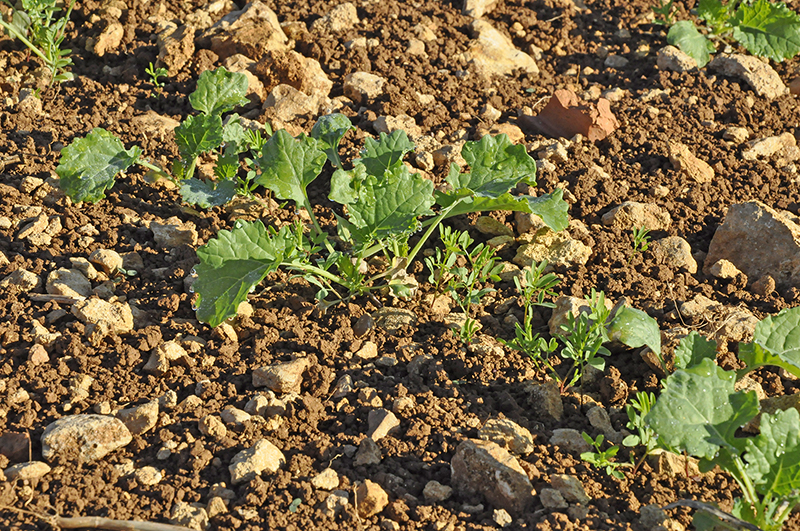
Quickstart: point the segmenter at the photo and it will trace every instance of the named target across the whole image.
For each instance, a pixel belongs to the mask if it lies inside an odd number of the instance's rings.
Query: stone
[[[197,233],[194,223],[190,222],[183,223],[178,217],[171,217],[162,224],[154,221],[150,222],[149,229],[153,232],[155,241],[158,246],[170,249],[183,245],[195,246],[197,242]]]
[[[388,496],[381,486],[367,479],[356,488],[355,495],[355,503],[359,515],[363,518],[369,518],[381,512],[388,504]]]
[[[451,482],[463,490],[482,494],[493,506],[507,510],[509,513],[517,515],[525,512],[533,500],[534,491],[526,473],[517,460],[504,449],[493,442],[473,439],[466,439],[459,444],[451,461]]]
[[[567,325],[569,316],[571,315],[576,318],[582,313],[591,313],[591,303],[587,299],[568,296],[560,296],[556,301],[548,325],[551,336],[559,335],[564,336],[566,332],[561,325]]]
[[[88,258],[89,262],[100,267],[108,276],[112,276],[118,272],[123,266],[123,260],[122,256],[113,250],[103,249],[96,249]]]
[[[35,480],[45,476],[51,471],[51,467],[46,463],[39,461],[30,461],[16,464],[6,468],[3,472],[7,481],[13,482],[18,480],[22,481],[27,480]]]
[[[570,506],[558,490],[550,488],[543,488],[540,493],[540,500],[545,509],[565,509]]]
[[[52,333],[40,323],[36,320],[32,320],[32,332],[35,344],[42,346],[49,347],[62,335],[58,332]]]
[[[767,274],[772,275],[778,289],[800,287],[800,227],[790,216],[776,210],[758,201],[730,205],[724,222],[716,230],[709,247],[708,254],[705,260],[706,272],[710,274],[710,267],[718,261],[723,259],[730,262],[750,279],[758,279]]]
[[[345,76],[343,90],[344,95],[356,103],[365,104],[373,101],[383,94],[384,87],[387,82],[385,78],[366,72],[354,72]]]
[[[406,49],[405,53],[408,55],[416,55],[421,56],[426,59],[427,57],[425,42],[419,39],[414,38],[408,40]]]
[[[226,406],[220,413],[223,422],[238,427],[242,427],[247,421],[251,420],[251,415],[243,410],[230,406]]]
[[[669,477],[687,477],[688,471],[688,477],[701,476],[697,459],[690,457],[676,454],[659,449],[657,449],[649,455],[647,459],[657,475],[665,475]],[[713,471],[709,473],[713,475]]]
[[[562,450],[578,454],[591,451],[592,447],[589,443],[584,440],[580,431],[570,428],[553,429],[553,434],[549,442],[552,445],[560,447]]]
[[[376,133],[384,133],[388,135],[397,130],[402,130],[406,132],[410,139],[414,140],[422,136],[422,129],[418,126],[413,118],[405,114],[401,114],[395,117],[391,116],[380,116],[371,124]],[[426,169],[432,169],[432,166]]]
[[[523,385],[523,389],[529,397],[528,402],[532,409],[540,415],[546,416],[556,421],[561,420],[563,413],[563,403],[558,385],[553,381],[549,381],[542,384],[536,384],[532,382],[527,382]]]
[[[224,514],[228,512],[228,508],[226,504],[224,499],[218,496],[214,496],[209,499],[207,504],[206,509],[209,518],[214,518],[215,516]]]
[[[706,162],[696,157],[689,149],[686,145],[678,142],[668,142],[669,158],[675,170],[683,173],[697,183],[708,183],[713,181],[715,173],[712,167]]]
[[[612,426],[609,415],[605,408],[601,406],[594,406],[586,414],[587,418],[592,426],[602,432],[607,439],[615,438],[617,433]]]
[[[163,479],[163,475],[157,468],[150,466],[145,466],[134,471],[133,476],[136,480],[138,484],[149,486],[158,484]]]
[[[272,89],[264,102],[263,109],[268,112],[270,116],[274,117],[283,122],[291,122],[302,116],[310,116],[316,114],[319,107],[319,99],[315,97],[309,96],[289,85],[281,84]]]
[[[467,49],[460,57],[470,64],[480,75],[487,77],[494,75],[499,75],[503,76],[510,75],[516,70],[520,69],[528,74],[535,75],[539,74],[539,69],[534,59],[529,55],[516,48],[510,39],[491,25],[487,20],[477,19],[470,24],[470,30],[473,38],[467,45]]]
[[[453,488],[447,485],[443,485],[437,481],[432,480],[427,482],[423,490],[423,496],[428,503],[440,503],[450,498],[453,492]]]
[[[517,239],[520,245],[512,261],[517,265],[523,268],[547,260],[550,269],[557,267],[572,267],[586,264],[593,253],[591,248],[579,240],[572,238],[567,231],[552,231],[546,226],[534,233],[526,232]]]
[[[184,526],[199,531],[204,531],[208,528],[209,518],[205,508],[199,507],[180,501],[176,501],[172,506],[169,517],[169,522],[174,525]]]
[[[29,349],[28,356],[28,360],[35,366],[42,365],[48,363],[50,359],[47,351],[43,345],[39,344],[35,344]]]
[[[340,482],[338,474],[333,468],[327,468],[311,479],[311,483],[315,488],[325,490],[333,490],[339,487]]]
[[[365,437],[360,443],[353,462],[354,466],[363,466],[380,464],[382,457],[381,451],[375,440],[368,437]]]
[[[708,273],[717,278],[729,280],[734,279],[743,273],[732,263],[725,259],[720,259],[707,268]]]
[[[583,485],[579,479],[574,476],[565,474],[551,474],[550,481],[552,487],[558,490],[566,501],[584,505],[588,503],[590,499],[586,494]]]
[[[303,379],[303,374],[309,366],[309,360],[306,358],[298,358],[289,362],[275,364],[258,368],[253,372],[252,379],[254,387],[266,387],[276,393],[300,393]]]
[[[269,92],[280,85],[288,85],[302,92],[313,100],[317,106],[324,102],[333,87],[333,83],[324,72],[319,62],[315,59],[306,57],[299,53],[292,50],[269,50],[249,68],[263,84],[265,92]]]
[[[637,228],[645,228],[651,231],[667,230],[671,224],[671,218],[669,212],[665,209],[657,205],[650,203],[643,203],[631,201],[626,201],[603,215],[601,219],[603,225],[616,227],[627,230],[631,230]]]
[[[600,98],[595,102],[582,102],[578,96],[573,91],[566,89],[560,89],[555,91],[547,104],[539,114],[535,116],[523,114],[518,119],[518,123],[522,129],[535,133],[541,133],[551,137],[571,138],[578,134],[592,142],[604,139],[619,127],[619,123],[610,108],[610,102],[606,99]]]
[[[48,425],[41,437],[43,458],[50,461],[60,458],[88,462],[100,459],[111,452],[128,444],[132,441],[132,435],[123,422],[116,418],[92,414],[79,414],[63,417]]]
[[[502,528],[510,526],[513,520],[509,513],[503,509],[497,509],[493,511],[493,519],[496,524]]]
[[[342,511],[349,503],[349,494],[347,491],[339,490],[335,490],[322,502],[320,509],[323,514],[330,518],[334,517]]]
[[[132,434],[139,435],[147,432],[154,428],[158,422],[159,410],[159,404],[157,399],[141,405],[120,410],[117,414],[117,418],[121,420]]]
[[[99,57],[103,57],[107,53],[114,52],[119,48],[125,33],[123,25],[118,22],[110,22],[95,39],[87,39],[87,48]]]
[[[484,14],[488,13],[494,9],[498,3],[498,0],[464,0],[462,8],[462,14],[475,18],[481,18]]]
[[[230,11],[203,34],[202,39],[210,41],[210,48],[222,60],[234,54],[241,54],[254,59],[260,58],[266,51],[279,49],[284,50],[288,49],[288,38],[282,29],[278,18],[274,11],[258,0],[250,1],[241,11]]]
[[[476,229],[483,234],[491,236],[503,236],[501,235],[512,236],[514,234],[512,229],[496,219],[489,216],[480,216],[474,224]]]
[[[630,61],[626,58],[620,55],[615,54],[611,54],[606,57],[604,61],[604,66],[608,68],[616,68],[614,69],[624,68],[628,65]]]
[[[757,139],[746,143],[747,148],[742,151],[742,157],[746,160],[755,160],[758,158],[768,158],[783,149],[797,146],[794,134],[787,132],[780,135]]]
[[[513,454],[525,456],[529,454],[535,450],[531,433],[528,430],[508,419],[489,419],[479,431],[479,437],[481,439],[493,442],[506,449]]]
[[[105,301],[101,299],[92,298],[76,302],[72,307],[71,312],[74,315],[83,323],[89,325],[94,325],[101,335],[105,335],[109,333],[121,334],[133,330],[133,317],[130,306],[126,303],[115,302],[113,303]]]
[[[395,334],[402,326],[412,326],[416,324],[417,320],[417,315],[412,311],[407,309],[384,306],[372,314],[375,324],[385,330],[390,334]]]
[[[90,281],[81,272],[76,269],[69,269],[61,268],[48,274],[46,285],[46,290],[49,294],[75,298],[89,298],[92,294],[92,286]]]
[[[753,293],[762,297],[767,297],[775,291],[776,287],[776,283],[774,278],[771,274],[766,274],[751,284],[750,289]]]
[[[709,69],[731,77],[737,77],[744,80],[758,95],[771,100],[788,93],[789,89],[785,86],[778,73],[771,67],[755,56],[739,54],[719,54],[707,65]]]
[[[671,45],[667,45],[659,50],[657,56],[657,65],[660,70],[668,70],[678,72],[686,72],[698,67],[696,60],[676,47]]]
[[[749,131],[744,127],[739,127],[731,126],[723,130],[723,139],[732,141],[737,144],[740,144],[746,141],[749,137]]]
[[[683,269],[691,274],[695,274],[698,270],[698,266],[696,261],[692,255],[692,250],[690,244],[684,239],[678,236],[670,236],[651,242],[650,251],[657,262],[662,263],[671,268],[678,270]]]
[[[517,144],[523,143],[525,139],[525,134],[520,127],[514,124],[503,122],[505,123],[493,123],[489,124],[485,123],[479,123],[476,127],[474,138],[475,140],[479,140],[484,136],[489,135],[493,137],[504,133],[512,143]]]
[[[330,10],[323,16],[313,22],[310,29],[313,31],[324,31],[337,33],[352,29],[359,21],[355,4],[348,2],[338,5]]]
[[[276,446],[266,439],[261,439],[254,444],[251,448],[241,451],[235,455],[229,467],[232,484],[236,485],[253,479],[265,471],[272,474],[282,467],[286,462],[284,455]]]
[[[213,439],[220,440],[227,436],[227,429],[223,422],[219,418],[214,415],[207,415],[198,421],[198,430],[204,435],[211,437]]]
[[[36,289],[41,286],[42,282],[41,278],[37,275],[24,269],[18,269],[7,276],[0,280],[0,288],[4,288],[10,286],[15,286],[19,291],[27,292]]]
[[[172,361],[187,367],[192,366],[192,359],[183,347],[178,343],[174,341],[169,341],[159,345],[156,349],[152,351],[149,359],[143,368],[144,371],[159,376],[163,376],[170,368]]]
[[[168,69],[169,75],[173,77],[183,70],[184,66],[191,60],[195,52],[195,27],[189,24],[180,26],[170,23],[162,31],[158,33],[156,42],[159,49],[157,65]]]
[[[400,422],[392,412],[382,408],[371,410],[368,415],[368,421],[369,431],[368,435],[372,440],[377,441],[384,437],[399,427]]]
[[[375,359],[378,355],[378,349],[377,344],[371,341],[366,341],[361,347],[354,355],[364,360]]]
[[[662,526],[667,519],[667,515],[663,509],[657,505],[653,504],[650,505],[642,506],[639,510],[640,515],[639,520],[639,524],[646,529],[655,529],[659,526]]]

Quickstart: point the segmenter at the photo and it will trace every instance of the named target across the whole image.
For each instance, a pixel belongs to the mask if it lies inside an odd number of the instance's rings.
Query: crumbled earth
[[[5,36],[0,41],[0,281],[0,325],[0,467],[6,470],[0,489],[0,529],[49,529],[45,515],[89,516],[181,524],[197,529],[433,529],[437,530],[520,529],[684,529],[691,522],[689,509],[655,510],[679,499],[697,499],[730,509],[739,489],[729,476],[649,460],[619,481],[581,461],[572,433],[609,430],[596,406],[605,408],[612,436],[625,427],[624,403],[637,391],[659,391],[659,377],[636,351],[616,347],[601,378],[546,401],[545,375],[530,360],[496,342],[510,337],[522,313],[512,281],[499,282],[476,311],[482,327],[477,344],[466,347],[447,328],[427,282],[412,301],[363,297],[322,313],[315,307],[313,286],[278,271],[250,296],[250,311],[214,330],[196,320],[186,279],[198,261],[194,250],[234,223],[238,213],[219,208],[201,212],[181,206],[177,191],[133,169],[98,204],[71,204],[53,180],[62,147],[102,125],[161,165],[178,154],[169,123],[192,114],[188,99],[200,72],[223,64],[200,26],[242,7],[231,2],[78,1],[64,43],[72,50],[74,81],[33,93],[43,83],[36,57]],[[485,73],[466,53],[473,39],[472,17],[462,14],[462,1],[355,0],[355,21],[348,7],[323,20],[340,1],[267,1],[289,37],[286,48],[317,61],[331,82],[329,106],[349,116],[356,127],[342,142],[342,160],[352,160],[381,117],[410,116],[418,136],[452,147],[484,130],[511,133],[539,162],[538,191],[562,188],[570,205],[571,235],[592,249],[586,264],[558,266],[559,294],[586,298],[594,287],[615,302],[623,298],[657,319],[662,331],[684,326],[708,334],[728,334],[721,307],[746,309],[758,319],[798,304],[799,288],[737,274],[715,276],[703,259],[730,205],[755,200],[791,215],[800,215],[795,141],[800,114],[795,95],[762,96],[741,79],[703,69],[671,72],[657,67],[657,51],[667,44],[664,28],[654,24],[650,2],[606,0],[498,0],[481,17],[536,62],[502,75]],[[572,138],[558,145],[516,119],[537,114],[558,89],[568,89],[590,102],[605,94],[619,127],[602,140]],[[626,201],[655,205],[670,219],[651,232],[652,238],[679,237],[688,242],[695,267],[666,259],[656,248],[634,254],[631,227],[603,216]],[[514,462],[504,472],[518,485],[535,490],[510,501],[452,482],[451,462],[465,440],[494,440],[461,448],[485,467]],[[71,450],[45,448],[41,436],[57,420],[83,414],[120,417],[100,441],[75,439]],[[151,85],[144,70],[160,59],[157,34],[170,22],[198,27],[178,44],[195,48],[186,58],[162,56],[173,67],[162,90]],[[414,311],[417,320],[391,331],[358,320],[389,306]],[[345,89],[347,75],[365,71],[386,79],[378,91],[356,103]],[[798,383],[764,368],[753,375],[769,396],[796,394]],[[742,157],[750,141],[789,133],[789,142],[773,155]],[[334,223],[327,195],[330,167],[310,189],[323,225]],[[83,293],[57,291],[56,270],[81,270]],[[499,418],[517,424],[514,444],[480,429]],[[446,174],[449,160],[410,160],[438,184]],[[718,338],[720,364],[732,368],[739,332]],[[326,104],[283,122],[295,132],[308,131]],[[262,123],[276,117],[262,107],[269,87],[241,113]],[[294,218],[293,205],[259,214],[274,227]],[[681,309],[700,294],[718,305],[684,317]],[[486,242],[473,217],[452,220],[452,226]],[[793,79],[798,60],[772,66],[787,86]],[[129,275],[109,268],[116,258],[89,258],[98,250],[115,251]],[[518,232],[518,220],[508,211],[491,216]],[[547,335],[549,308],[535,315],[537,331]],[[517,243],[498,251],[504,261],[514,259]],[[85,296],[106,301],[102,308],[88,308]],[[276,388],[255,386],[257,371]],[[428,273],[420,263],[410,269],[422,281]],[[21,472],[12,465],[46,460]],[[800,529],[800,518],[794,515],[786,529]],[[677,2],[682,18],[694,5]],[[179,227],[165,237],[162,225]]]

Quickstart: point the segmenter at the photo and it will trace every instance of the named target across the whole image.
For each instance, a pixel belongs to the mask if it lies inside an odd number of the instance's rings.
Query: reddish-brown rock
[[[571,90],[561,89],[555,92],[546,106],[537,116],[521,115],[518,122],[521,127],[530,131],[537,132],[553,137],[571,138],[577,134],[581,134],[590,141],[602,140],[619,127],[619,123],[611,111],[609,101],[603,98],[598,99],[596,103],[584,102]]]

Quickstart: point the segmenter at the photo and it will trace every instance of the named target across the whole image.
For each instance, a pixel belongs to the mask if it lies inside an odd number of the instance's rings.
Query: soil
[[[65,46],[73,50],[75,80],[41,92],[41,110],[15,104],[22,90],[35,84],[37,60],[9,38],[0,39],[4,109],[0,116],[0,215],[19,221],[32,206],[60,218],[63,227],[44,248],[16,237],[18,227],[0,229],[0,249],[10,262],[0,266],[0,279],[22,267],[42,277],[97,249],[140,253],[144,267],[134,276],[121,279],[112,289],[145,312],[150,324],[92,345],[66,303],[37,301],[11,288],[0,288],[1,433],[28,433],[30,447],[0,465],[42,459],[41,436],[46,426],[63,416],[93,412],[105,402],[113,409],[144,403],[174,390],[179,405],[162,412],[157,426],[96,463],[59,462],[39,481],[0,482],[0,529],[48,529],[36,513],[166,522],[174,502],[207,504],[213,484],[224,483],[236,493],[225,511],[210,518],[209,529],[405,529],[464,530],[495,529],[492,505],[450,481],[450,462],[460,441],[474,437],[489,418],[509,418],[532,432],[537,450],[520,460],[538,493],[557,472],[578,476],[591,499],[585,511],[544,509],[537,498],[529,512],[515,517],[511,528],[546,530],[593,529],[644,530],[639,508],[688,498],[717,503],[728,511],[740,490],[726,474],[669,477],[646,462],[636,474],[624,467],[625,479],[615,479],[548,442],[555,428],[571,428],[597,435],[586,416],[586,393],[608,409],[615,429],[625,428],[624,400],[636,391],[659,391],[659,378],[634,350],[616,349],[602,381],[565,392],[563,419],[539,415],[523,385],[548,379],[525,355],[503,348],[502,355],[477,353],[461,344],[422,299],[433,290],[424,282],[419,296],[409,301],[361,298],[321,313],[314,308],[314,288],[276,272],[250,300],[255,312],[237,323],[238,342],[197,321],[183,279],[198,261],[192,246],[161,250],[142,221],[176,217],[196,224],[200,245],[234,222],[222,208],[197,213],[183,208],[175,190],[150,184],[139,171],[130,171],[100,203],[74,206],[62,196],[22,193],[19,182],[26,176],[50,178],[62,147],[100,125],[116,133],[127,146],[137,143],[154,162],[178,153],[173,139],[142,135],[129,121],[149,110],[179,120],[192,113],[187,99],[201,70],[218,66],[201,48],[184,71],[171,75],[157,98],[143,71],[157,57],[155,17],[180,19],[202,7],[202,2],[126,2],[122,45],[102,58],[83,50],[103,28],[99,2],[79,0],[68,28]],[[470,39],[470,18],[461,14],[461,1],[355,1],[361,22],[352,30],[296,40],[295,50],[319,60],[334,85],[330,97],[341,96],[344,75],[363,69],[387,78],[389,86],[377,101],[342,108],[356,126],[342,145],[343,161],[357,153],[377,116],[409,114],[424,133],[454,140],[465,130],[472,139],[487,103],[502,112],[499,122],[514,122],[521,108],[539,110],[555,89],[623,88],[626,94],[611,106],[621,127],[605,140],[572,144],[568,161],[538,175],[539,189],[566,188],[570,218],[584,222],[593,252],[586,266],[559,270],[558,294],[588,296],[593,287],[615,302],[623,297],[658,320],[661,330],[683,325],[675,307],[700,293],[724,305],[746,307],[759,318],[797,304],[798,290],[756,295],[737,282],[697,274],[674,272],[646,252],[632,256],[631,232],[602,226],[600,216],[625,200],[656,203],[671,213],[672,227],[651,236],[681,235],[701,260],[729,205],[754,199],[800,215],[797,174],[768,160],[744,161],[738,146],[721,138],[726,126],[746,127],[754,139],[796,131],[800,114],[794,94],[767,101],[737,79],[695,70],[680,74],[657,69],[654,52],[666,44],[664,27],[652,24],[651,4],[643,1],[587,0],[583,9],[566,0],[503,0],[484,17],[523,50],[540,47],[539,75],[522,74],[484,79],[456,57]],[[231,405],[241,409],[258,392],[250,380],[254,369],[302,354],[312,360],[300,393],[278,424],[248,422],[216,440],[199,432],[198,421]],[[416,405],[398,415],[401,429],[379,440],[381,464],[356,466],[348,445],[357,446],[367,432],[367,418],[375,403],[356,393],[332,399],[333,384],[349,374],[358,387],[371,388],[388,410],[396,398],[411,397]],[[335,469],[346,492],[369,478],[389,493],[389,506],[377,515],[361,519],[352,503],[333,519],[318,509],[328,493],[314,488],[309,480],[328,467]],[[231,487],[228,465],[235,454],[265,437],[287,456],[283,470]],[[180,336],[193,335],[207,342],[196,363],[157,377],[142,370],[153,347]],[[514,327],[503,319],[509,311],[521,319],[521,307],[500,304],[517,296],[512,282],[500,282],[477,310],[485,337],[511,339]],[[405,307],[418,314],[418,324],[389,333],[377,326],[358,337],[353,328],[360,317],[376,311],[380,305]],[[673,169],[667,154],[667,141],[680,141],[717,171],[712,183],[698,184]],[[340,1],[265,1],[282,22],[312,23]],[[30,361],[33,319],[60,334],[41,365]],[[164,478],[156,485],[141,485],[115,467],[126,462],[159,468]],[[770,395],[797,393],[798,384],[766,369],[755,374]],[[426,57],[405,54],[416,24],[430,25],[438,38],[427,44]],[[398,364],[387,368],[352,355],[368,340],[376,344],[380,355],[395,356]],[[427,502],[421,491],[431,479],[456,489],[447,501]],[[93,378],[87,398],[71,403],[70,379],[80,374]],[[602,49],[631,59],[625,68],[606,68]],[[344,43],[357,37],[377,38],[379,47],[346,49]],[[773,66],[787,83],[792,78],[798,59]],[[311,192],[324,203],[329,168]],[[170,440],[180,449],[163,461],[155,455]],[[673,509],[667,514],[688,527],[689,509]],[[451,223],[485,241],[465,217]],[[639,96],[655,88],[668,95],[645,103]],[[435,94],[436,104],[422,106],[413,93]],[[493,215],[513,228],[514,215],[501,211]],[[201,406],[183,406],[185,398],[199,392]],[[543,333],[551,310],[536,315]],[[97,229],[89,239],[77,229],[89,224]],[[675,2],[684,18],[694,4]],[[800,529],[800,517],[794,516],[785,529]],[[294,125],[308,132],[316,117]],[[11,401],[20,389],[28,392],[27,400]],[[630,450],[622,448],[618,460],[627,462]],[[666,196],[653,195],[658,186],[667,188]],[[527,133],[526,143],[544,139]],[[635,54],[645,44],[650,53]]]

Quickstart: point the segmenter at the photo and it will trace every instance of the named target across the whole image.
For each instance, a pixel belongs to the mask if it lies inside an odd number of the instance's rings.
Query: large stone
[[[466,60],[474,67],[477,72],[485,76],[498,75],[510,75],[516,70],[520,69],[530,74],[538,74],[539,70],[534,59],[527,54],[517,49],[509,38],[495,28],[488,22],[478,18],[471,23],[470,29],[474,37],[468,45],[468,49],[461,57]]]
[[[462,14],[475,18],[479,18],[494,9],[498,3],[498,0],[465,0],[462,9]]]
[[[742,158],[746,160],[754,160],[758,158],[768,158],[786,148],[795,147],[797,143],[794,135],[788,131],[780,135],[756,139],[747,143],[747,147],[742,152]]]
[[[517,460],[503,448],[493,442],[473,439],[467,439],[460,443],[451,461],[451,483],[465,490],[480,493],[495,507],[505,509],[512,514],[521,514],[526,511],[533,499],[534,491],[526,473]]]
[[[572,238],[567,231],[553,231],[546,227],[544,227],[534,233],[524,233],[516,240],[521,244],[512,262],[521,267],[527,267],[546,260],[551,268],[560,266],[569,267],[586,264],[593,253],[591,248],[579,240]]]
[[[132,312],[130,306],[126,303],[115,302],[111,303],[101,299],[94,298],[76,302],[72,307],[71,312],[82,322],[88,325],[94,325],[99,332],[103,335],[110,333],[114,333],[119,334],[128,332],[132,330],[134,325]]]
[[[78,460],[86,462],[100,459],[109,453],[128,444],[132,441],[132,435],[123,422],[113,417],[89,414],[79,414],[61,418],[46,427],[41,437],[43,457],[49,461],[57,459]]]
[[[316,114],[319,107],[319,99],[315,97],[309,96],[293,87],[289,85],[281,84],[272,89],[263,104],[263,108],[270,117],[276,118],[282,122],[290,122],[302,116],[310,116]]]
[[[782,289],[800,286],[800,227],[790,216],[776,210],[758,201],[731,205],[722,225],[718,227],[712,239],[705,262],[706,273],[718,261],[724,259],[732,263],[750,279],[755,281],[768,274],[773,277],[777,286]]]
[[[153,400],[144,404],[120,410],[116,415],[125,425],[131,433],[137,435],[145,433],[155,427],[158,421],[159,409],[159,405],[158,400]]]
[[[342,32],[352,28],[359,23],[356,7],[352,2],[346,2],[333,8],[323,16],[312,23],[311,28],[312,31]]]
[[[276,364],[269,366],[260,367],[253,372],[252,380],[255,387],[266,387],[276,393],[299,393],[301,389],[303,373],[309,366],[309,362],[307,358],[299,358],[289,362]]]
[[[531,434],[528,430],[508,419],[489,419],[479,431],[479,436],[481,439],[493,442],[506,449],[510,452],[517,455],[527,455],[534,451],[533,438]]]
[[[678,236],[670,236],[665,238],[652,242],[650,249],[651,253],[659,263],[662,263],[673,269],[684,269],[691,274],[695,274],[698,268],[697,263],[692,254],[692,250],[690,244],[684,239]]]
[[[21,291],[26,292],[38,288],[42,283],[41,278],[36,274],[24,269],[17,269],[0,281],[0,288],[12,286]]]
[[[46,290],[49,294],[75,298],[88,297],[92,296],[92,286],[90,281],[77,269],[69,269],[61,268],[51,272],[48,276],[46,286]]]
[[[645,228],[651,231],[665,230],[669,228],[671,224],[671,218],[667,210],[655,204],[630,201],[626,201],[603,215],[601,219],[602,223],[607,226],[613,226],[627,230],[631,230],[637,228]]]
[[[218,55],[221,60],[238,53],[257,60],[268,50],[288,49],[288,38],[282,29],[278,18],[274,11],[258,0],[249,3],[240,11],[232,11],[226,15],[204,33],[204,39],[210,39],[211,49]]]
[[[578,134],[591,141],[603,140],[620,126],[610,107],[610,102],[602,97],[595,102],[583,102],[573,91],[566,89],[560,89],[555,91],[546,106],[537,116],[521,115],[517,122],[523,130],[547,135],[551,137],[571,138]]]
[[[366,480],[356,488],[355,497],[355,501],[359,515],[363,518],[368,518],[381,512],[388,504],[388,495],[380,485],[369,480]]]
[[[250,448],[237,453],[232,460],[229,470],[231,475],[231,481],[234,485],[252,480],[263,472],[274,473],[278,471],[286,462],[284,455],[276,446],[266,439],[261,439]]]
[[[157,44],[159,49],[158,60],[158,66],[163,66],[167,68],[170,76],[174,76],[178,74],[191,59],[195,51],[195,27],[191,25],[183,25],[179,27],[171,22],[167,27],[160,32],[157,37]]]
[[[680,72],[686,72],[698,67],[695,59],[674,46],[669,45],[659,49],[657,56],[657,65],[659,69]]]
[[[345,76],[343,89],[344,95],[357,103],[365,104],[371,102],[383,94],[385,84],[387,82],[385,78],[366,72],[354,72]]]
[[[757,57],[749,55],[737,54],[724,55],[720,53],[708,64],[708,68],[726,75],[743,79],[758,95],[769,99],[773,99],[788,93],[789,89],[785,86],[778,73],[768,64],[763,62]]]
[[[279,85],[288,85],[321,102],[327,97],[333,87],[333,83],[325,73],[317,60],[306,57],[292,50],[269,50],[249,69],[263,82],[265,91],[269,92]]]
[[[149,225],[150,230],[153,232],[155,241],[160,247],[169,248],[173,248],[182,245],[187,245],[194,246],[197,242],[197,232],[194,223],[190,222],[183,223],[178,217],[171,217],[163,223],[152,221]]]
[[[33,461],[29,462],[25,462],[14,465],[7,468],[2,472],[4,473],[6,480],[13,482],[17,480],[36,480],[46,475],[51,471],[51,467],[45,463],[40,461]]]
[[[689,149],[686,145],[678,142],[668,142],[669,158],[675,170],[683,173],[695,182],[702,183],[708,183],[714,180],[714,170],[708,163],[696,157]]]

